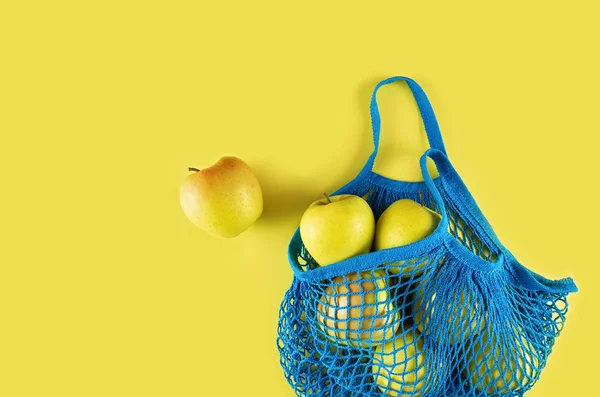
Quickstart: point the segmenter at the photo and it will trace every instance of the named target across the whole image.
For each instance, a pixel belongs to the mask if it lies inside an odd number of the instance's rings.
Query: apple
[[[495,334],[490,338],[489,332],[483,333],[477,342],[467,352],[468,356],[467,361],[468,372],[466,374],[478,391],[487,394],[504,394],[521,392],[531,381],[537,377],[539,362],[536,355],[531,354],[536,351],[534,345],[526,339],[521,328],[514,328],[515,333],[513,342],[508,346],[500,346],[498,339]]]
[[[374,249],[379,250],[408,245],[429,236],[435,230],[441,219],[440,215],[424,206],[410,199],[402,199],[395,202],[384,211],[379,218],[376,225],[374,243]],[[408,277],[421,274],[424,268],[430,261],[426,258],[422,260],[415,259],[410,262],[403,261],[387,265],[388,271],[395,274],[400,274],[404,277]]]
[[[369,252],[371,248],[375,229],[375,221],[373,213],[368,203],[360,197],[347,194],[328,197],[325,193],[325,197],[312,203],[302,216],[300,224],[300,234],[305,247],[315,261],[322,267],[361,254]]]
[[[417,331],[413,330],[400,335],[382,345],[377,346],[373,354],[373,359],[372,372],[375,380],[381,392],[391,397],[418,397],[428,390],[426,380],[427,372],[423,340],[420,336]]]
[[[389,293],[386,271],[376,270],[372,272],[351,273],[345,276],[338,276],[332,280],[332,285],[328,286],[317,307],[317,319],[321,327],[332,340],[344,345],[369,347],[393,337],[401,322],[399,314],[395,308]]]
[[[221,158],[211,167],[201,170],[194,168],[188,169],[194,172],[186,178],[181,185],[180,192],[180,202],[186,216],[199,228],[213,235],[229,238],[235,237],[250,227],[262,215],[263,205],[262,190],[256,177],[249,166],[243,161],[236,157],[227,156]]]

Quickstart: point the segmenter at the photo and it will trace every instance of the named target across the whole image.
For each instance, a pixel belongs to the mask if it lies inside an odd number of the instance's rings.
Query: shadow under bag
[[[444,397],[521,396],[534,385],[546,363],[556,338],[562,330],[567,310],[567,294],[578,290],[571,278],[551,281],[527,269],[502,245],[448,158],[433,110],[424,92],[416,82],[406,77],[393,77],[379,83],[373,93],[370,106],[375,149],[358,176],[333,194],[354,194],[367,199],[377,219],[385,209],[397,200],[407,198],[421,203],[441,216],[438,226],[430,236],[409,245],[367,253],[320,268],[305,249],[298,229],[291,239],[288,255],[294,274],[292,285],[285,295],[280,308],[277,341],[285,377],[298,396],[341,397],[377,396],[406,397]],[[405,182],[388,179],[372,171],[380,139],[380,118],[376,100],[377,91],[381,86],[398,81],[406,81],[414,96],[423,120],[430,147],[419,160],[424,182]],[[427,168],[427,157],[435,162],[440,177],[432,179]]]

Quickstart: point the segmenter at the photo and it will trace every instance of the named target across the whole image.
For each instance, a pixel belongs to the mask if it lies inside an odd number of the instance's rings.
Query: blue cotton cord
[[[333,193],[365,196],[377,219],[386,208],[399,199],[412,199],[439,213],[442,219],[436,230],[429,236],[413,244],[364,254],[321,268],[303,245],[299,229],[294,233],[288,248],[288,259],[294,272],[292,284],[281,302],[277,332],[277,346],[285,378],[298,396],[335,397],[449,397],[522,396],[535,385],[547,363],[553,347],[564,326],[568,310],[567,295],[578,290],[572,279],[550,280],[527,269],[501,243],[446,155],[438,125],[427,97],[415,81],[404,77],[394,77],[383,81],[374,89],[370,109],[373,125],[375,150],[357,177]],[[378,149],[381,124],[376,99],[377,90],[382,86],[397,81],[405,81],[415,96],[431,146],[420,159],[424,182],[405,182],[392,180],[372,172],[372,166]],[[434,179],[427,170],[426,163],[428,156],[435,162],[440,175]]]

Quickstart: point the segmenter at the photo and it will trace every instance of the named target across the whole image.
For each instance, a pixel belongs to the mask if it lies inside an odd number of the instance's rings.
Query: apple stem
[[[424,203],[422,191],[419,191],[420,203],[423,208],[424,204]]]
[[[196,168],[190,167],[188,169],[191,173],[192,171],[195,172],[199,172],[200,170]]]
[[[323,193],[325,197],[328,201],[329,203],[333,203],[332,202],[330,198],[327,194],[328,193]]]

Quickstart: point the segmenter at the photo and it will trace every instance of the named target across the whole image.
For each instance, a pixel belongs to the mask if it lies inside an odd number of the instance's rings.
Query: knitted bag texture
[[[448,158],[437,121],[427,96],[415,81],[406,77],[391,77],[375,86],[370,105],[375,149],[358,176],[333,194],[354,194],[367,199],[377,219],[385,209],[397,200],[408,198],[421,203],[442,217],[433,234],[411,244],[363,254],[320,268],[303,244],[299,230],[295,232],[289,245],[288,258],[294,273],[293,281],[280,306],[277,344],[285,377],[298,396],[341,397],[454,397],[521,396],[537,382],[565,321],[568,293],[578,291],[572,279],[549,280],[523,266],[499,240]],[[381,125],[376,95],[381,86],[403,80],[412,91],[422,117],[430,147],[419,160],[424,182],[405,182],[389,179],[371,171],[378,151]],[[427,168],[427,158],[434,160],[439,176],[433,179]]]

